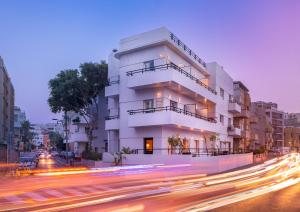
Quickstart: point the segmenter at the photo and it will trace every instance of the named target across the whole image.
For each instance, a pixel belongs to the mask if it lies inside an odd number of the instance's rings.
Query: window
[[[174,111],[177,109],[178,105],[179,104],[175,101],[170,100],[170,109]]]
[[[195,140],[195,146],[196,152],[198,155],[200,151],[198,150],[200,150],[199,141],[200,140]]]
[[[154,64],[154,60],[152,60],[144,62],[144,67],[146,70],[147,71],[151,71],[155,70]]]
[[[232,126],[232,119],[230,118],[228,118],[228,126]]]
[[[150,109],[154,108],[154,99],[147,99],[149,100],[144,100],[143,103],[143,108],[146,109]]]
[[[224,100],[224,89],[222,88],[220,88],[220,95]]]
[[[220,124],[221,122],[224,126],[224,116],[220,114]]]
[[[185,139],[183,139],[183,148],[182,153],[186,154],[189,153],[190,153],[190,147],[189,140]]]
[[[153,138],[144,138],[144,154],[153,154]]]

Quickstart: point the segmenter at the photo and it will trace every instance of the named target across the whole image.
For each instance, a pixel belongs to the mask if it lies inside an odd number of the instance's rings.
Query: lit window
[[[153,154],[153,138],[144,138],[144,154]]]

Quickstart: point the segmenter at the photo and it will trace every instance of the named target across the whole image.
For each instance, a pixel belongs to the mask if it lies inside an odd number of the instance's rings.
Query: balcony
[[[248,139],[246,140],[250,139],[250,131],[248,130],[242,130],[241,132],[241,136],[246,139]]]
[[[228,111],[235,114],[237,113],[241,113],[241,107],[237,102],[231,101],[230,100],[228,107]]]
[[[234,114],[234,117],[245,118],[250,118],[250,111],[248,110],[242,109],[240,113]]]
[[[241,129],[233,126],[229,126],[231,127],[228,127],[228,135],[233,137],[237,138],[241,137]]]
[[[201,82],[201,80],[195,77],[186,71],[179,67],[173,63],[159,65],[152,67],[139,69],[127,72],[128,80],[128,84],[127,84],[129,88],[137,89],[142,88],[160,87],[167,86],[173,88],[173,89],[178,88],[182,90],[186,90],[189,92],[195,93],[213,102],[216,102],[217,92],[212,88]]]
[[[105,87],[105,97],[114,96],[119,95],[119,85],[120,81],[119,76],[117,76],[109,78],[108,86]]]
[[[105,117],[105,130],[119,130],[119,115],[114,115],[116,116],[111,116]]]
[[[211,118],[202,116],[176,107],[167,106],[165,107],[151,108],[147,109],[129,110],[128,113],[129,113],[128,122],[129,127],[135,127],[158,126],[163,126],[161,125],[170,126],[175,126],[189,129],[202,130],[212,132],[221,132],[222,129],[218,129],[215,118]]]
[[[76,142],[88,142],[89,140],[86,133],[84,132],[74,132],[70,134],[69,137],[69,141],[68,141],[69,143]]]

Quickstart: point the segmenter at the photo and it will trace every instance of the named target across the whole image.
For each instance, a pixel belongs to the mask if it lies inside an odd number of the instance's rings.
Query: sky
[[[15,89],[15,104],[25,111],[28,119],[33,123],[47,123],[59,116],[51,113],[47,101],[49,95],[48,82],[53,77],[61,70],[76,68],[83,62],[99,62],[106,59],[112,49],[117,48],[120,39],[128,36],[164,26],[171,31],[207,62],[217,61],[236,80],[242,81],[250,90],[252,101],[262,100],[276,102],[281,110],[288,112],[300,112],[300,42],[300,1],[296,0],[161,0],[110,0],[104,1],[80,0],[45,0],[41,1],[37,0],[0,0],[0,54],[4,61]]]

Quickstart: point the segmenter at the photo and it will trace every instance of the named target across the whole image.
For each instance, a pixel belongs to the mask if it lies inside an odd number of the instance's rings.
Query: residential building
[[[25,112],[20,109],[20,107],[16,106],[14,108],[14,147],[19,148],[21,146],[20,143],[22,139],[21,134],[21,129],[22,125],[26,120],[26,116]]]
[[[108,99],[108,107],[109,115],[106,120],[105,127],[107,134],[107,149],[110,153],[119,151],[124,147],[128,147],[138,153],[151,154],[170,154],[170,148],[169,137],[181,137],[183,148],[182,153],[191,154],[199,154],[203,152],[220,150],[227,152],[232,151],[234,138],[241,137],[241,123],[233,120],[235,114],[241,113],[241,105],[234,100],[234,81],[223,68],[215,62],[206,63],[168,29],[163,27],[120,40],[119,49],[113,51],[109,58],[109,69],[108,74],[109,84],[105,89],[105,95]]]
[[[257,150],[262,148],[268,151],[272,149],[273,145],[273,129],[271,124],[270,124],[265,111],[262,107],[257,107],[257,105],[253,103],[252,102],[250,112],[251,110],[250,117],[250,142],[251,140],[250,149],[253,150]]]
[[[44,142],[44,129],[43,124],[32,124],[31,126],[33,134],[32,144],[37,148],[39,148]]]
[[[287,127],[300,127],[300,113],[286,113],[284,116],[284,125]]]
[[[235,81],[234,84],[234,101],[241,105],[241,113],[236,113],[234,116],[233,123],[235,126],[239,126],[241,131],[241,136],[237,137],[235,137],[233,141],[234,151],[237,152],[242,150],[247,151],[250,149],[250,119],[249,121],[250,116],[250,112],[251,100],[248,88],[241,82],[239,81]]]
[[[14,148],[13,147],[14,125],[14,88],[13,86],[7,70],[4,64],[4,60],[0,57],[0,147],[4,152],[7,147],[10,149]],[[2,159],[3,153],[1,157],[0,155],[0,160],[5,161],[3,160],[7,160],[5,155]]]
[[[300,128],[298,127],[293,127],[289,126],[284,128],[284,147],[288,147],[292,149],[299,150],[300,144]]]
[[[82,152],[88,148],[88,144],[89,140],[88,135],[88,125],[86,121],[83,117],[78,114],[73,112],[68,112],[68,122],[67,126],[68,132],[68,145],[71,151],[75,153],[75,155],[80,156]],[[93,138],[91,142],[91,147],[93,151],[100,153],[105,151],[105,147],[107,140],[105,130],[105,116],[107,116],[107,106],[106,99],[104,96],[104,90],[99,96],[97,105],[94,104],[90,106],[90,111],[93,116],[93,120],[92,120],[95,125],[93,132]]]
[[[255,107],[260,108],[264,110],[266,115],[269,122],[272,126],[273,130],[273,147],[278,149],[284,147],[284,112],[279,110],[278,111],[278,106],[276,103],[268,102],[258,101],[253,103]]]

